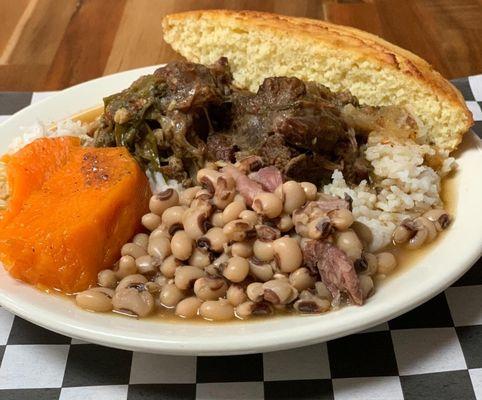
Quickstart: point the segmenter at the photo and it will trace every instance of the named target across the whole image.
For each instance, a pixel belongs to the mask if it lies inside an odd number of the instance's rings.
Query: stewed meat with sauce
[[[289,77],[267,77],[256,93],[234,87],[227,59],[223,57],[210,67],[183,61],[170,62],[150,75],[141,77],[127,89],[105,99],[105,109],[94,137],[96,146],[126,146],[146,169],[160,173],[188,184],[205,160],[235,162],[252,155],[258,155],[266,166],[275,166],[288,178],[310,181],[317,184],[327,181],[335,169],[342,170],[347,180],[357,182],[367,177],[368,172],[367,163],[361,155],[359,143],[365,140],[363,135],[357,135],[344,116],[342,109],[347,104],[358,108],[357,100],[347,92],[335,94],[322,85]]]

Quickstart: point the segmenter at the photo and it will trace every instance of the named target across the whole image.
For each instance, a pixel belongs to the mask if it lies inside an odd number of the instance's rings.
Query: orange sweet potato
[[[96,282],[97,273],[102,269],[111,267],[118,257],[122,246],[140,227],[140,218],[147,211],[150,192],[146,176],[125,148],[89,148],[80,146],[78,139],[70,138],[42,139],[31,143],[9,158],[7,165],[8,178],[11,195],[8,207],[0,223],[0,259],[12,276],[37,286],[57,289],[67,293],[74,293],[85,289]]]

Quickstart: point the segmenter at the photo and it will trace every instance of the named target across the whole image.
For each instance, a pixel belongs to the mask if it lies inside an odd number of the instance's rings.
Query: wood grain
[[[482,0],[236,0],[10,0],[0,0],[0,13],[2,20],[0,27],[0,90],[56,90],[100,76],[137,67],[162,63],[179,57],[162,39],[160,21],[163,15],[182,10],[223,8],[234,9],[250,9],[326,20],[367,30],[414,52],[426,59],[448,78],[471,75],[482,72]]]

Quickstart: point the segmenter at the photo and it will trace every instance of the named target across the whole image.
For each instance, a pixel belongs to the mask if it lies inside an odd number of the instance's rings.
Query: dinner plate
[[[62,334],[94,343],[124,349],[147,352],[186,355],[224,355],[271,351],[313,344],[360,331],[395,317],[417,306],[443,290],[469,269],[482,253],[482,212],[480,208],[482,197],[482,146],[480,140],[472,133],[468,133],[458,153],[459,168],[455,178],[456,201],[454,222],[429,250],[412,265],[384,282],[377,289],[375,293],[363,307],[351,306],[321,315],[293,315],[262,319],[224,323],[195,322],[154,319],[141,320],[109,314],[94,314],[76,307],[73,301],[62,296],[50,295],[11,278],[4,269],[0,266],[0,304],[13,313],[33,323]],[[21,132],[21,127],[29,126],[38,121],[56,121],[73,115],[102,103],[102,97],[126,88],[138,77],[156,70],[154,66],[124,72],[86,82],[63,91],[18,112],[0,125],[0,153],[6,152],[9,141]]]

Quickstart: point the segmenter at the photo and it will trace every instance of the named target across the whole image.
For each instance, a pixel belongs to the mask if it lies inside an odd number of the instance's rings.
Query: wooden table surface
[[[178,57],[163,40],[160,22],[163,15],[182,10],[211,8],[250,9],[321,19],[352,26],[369,31],[410,50],[426,59],[448,78],[462,77],[482,72],[482,0],[265,0],[38,0],[0,0],[0,91],[25,91],[56,90],[107,74],[143,66],[162,63]]]

